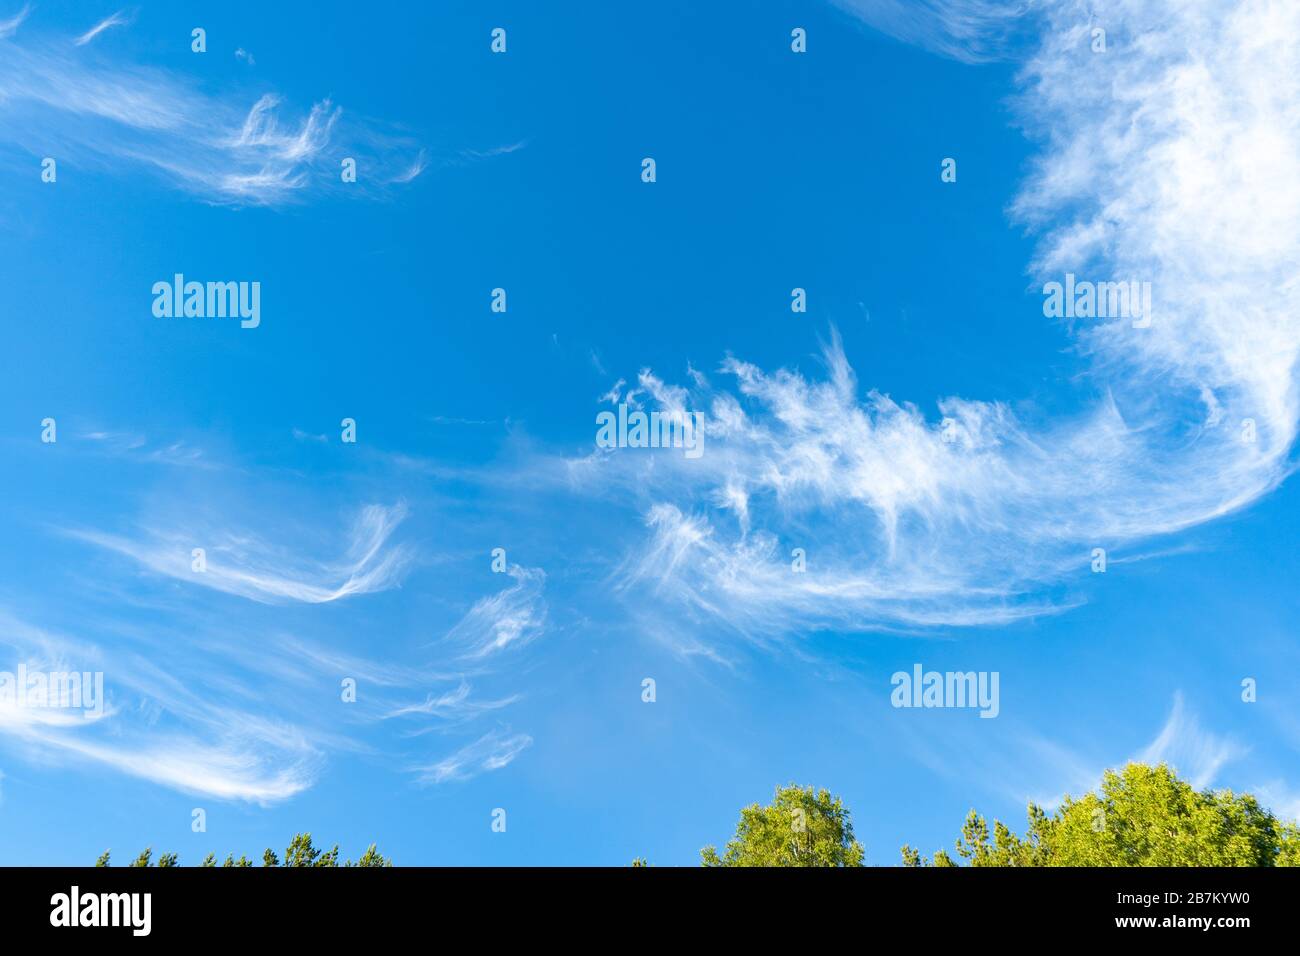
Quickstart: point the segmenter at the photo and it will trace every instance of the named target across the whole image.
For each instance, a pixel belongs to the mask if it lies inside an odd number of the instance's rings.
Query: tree
[[[336,843],[328,852],[314,847],[310,833],[299,833],[294,836],[285,852],[283,865],[287,867],[339,867],[339,848]],[[152,862],[152,848],[147,848],[129,865],[133,867],[176,867],[180,865],[178,855],[173,853],[166,853],[159,856],[156,863]],[[376,845],[372,843],[356,863],[349,860],[344,863],[344,867],[391,867],[393,861],[378,852]],[[225,858],[222,867],[251,867],[254,863],[242,854],[237,860],[232,854]],[[280,860],[276,853],[269,848],[264,851],[262,862],[263,867],[277,867],[281,865]],[[95,865],[100,868],[110,866],[110,851],[106,850],[98,859]],[[215,854],[209,853],[201,862],[201,867],[213,867],[217,866]]]
[[[392,859],[383,857],[376,849],[376,845],[372,843],[355,865],[359,867],[392,867]],[[353,866],[350,860],[344,865],[347,866]]]
[[[1274,866],[1300,866],[1300,828],[1291,823],[1283,823],[1279,844],[1279,851]]]
[[[765,808],[755,804],[742,809],[735,836],[727,845],[721,857],[712,844],[701,850],[702,866],[793,866],[818,867],[863,866],[864,849],[854,838],[849,812],[838,797],[833,798],[826,789],[815,792],[811,786],[804,788],[792,784],[776,790],[773,803]]]
[[[991,842],[986,820],[971,809],[955,847],[957,854],[973,866],[1264,866],[1300,864],[1300,831],[1261,807],[1254,796],[1226,791],[1197,791],[1163,763],[1155,767],[1131,762],[1119,772],[1106,771],[1099,791],[1076,799],[1066,795],[1059,809],[1051,815],[1032,803],[1028,808],[1028,828],[1023,838],[996,820]],[[942,850],[931,864],[910,846],[902,847],[904,866],[956,865]]]
[[[313,846],[310,833],[299,833],[294,836],[289,846],[285,851],[284,866],[289,867],[337,867],[339,850],[337,843],[329,852],[323,852]]]

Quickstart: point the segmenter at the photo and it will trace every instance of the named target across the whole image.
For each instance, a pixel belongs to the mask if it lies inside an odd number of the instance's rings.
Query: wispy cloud
[[[1036,780],[1032,788],[1016,782],[1009,786],[1016,797],[1049,809],[1059,806],[1065,794],[1079,796],[1096,788],[1107,768],[1118,769],[1130,762],[1153,764],[1166,763],[1198,790],[1217,783],[1224,767],[1247,756],[1249,748],[1230,737],[1206,730],[1185,703],[1182,692],[1175,692],[1167,720],[1148,744],[1120,761],[1078,753],[1063,745],[1032,735],[1022,740],[1022,748],[1034,755],[1034,769],[1021,766],[1003,773],[1004,779],[1032,777]]]
[[[1274,779],[1250,789],[1258,797],[1261,803],[1279,817],[1293,823],[1300,823],[1300,793],[1283,780]]]
[[[448,635],[448,642],[460,648],[464,658],[472,660],[485,658],[505,650],[521,648],[542,633],[546,615],[546,604],[543,598],[545,574],[541,569],[530,569],[512,565],[505,571],[514,583],[501,591],[478,600]]]
[[[1152,764],[1166,763],[1173,767],[1197,789],[1203,789],[1213,783],[1224,764],[1244,756],[1247,749],[1229,739],[1203,730],[1194,716],[1186,710],[1181,692],[1175,696],[1169,717],[1157,737],[1132,760]]]
[[[83,46],[89,43],[103,32],[115,26],[126,25],[131,22],[131,18],[122,11],[118,11],[98,23],[73,41],[76,46]]]
[[[507,680],[502,667],[543,632],[546,618],[545,575],[540,569],[513,567],[492,580],[496,590],[473,602],[436,643],[438,661],[412,660],[389,649],[381,660],[368,660],[328,633],[308,639],[266,629],[267,614],[255,605],[329,602],[398,585],[414,555],[395,535],[406,517],[405,505],[361,507],[354,520],[333,536],[294,523],[253,525],[232,518],[232,508],[160,510],[155,502],[149,523],[132,533],[62,528],[63,533],[127,557],[156,574],[251,600],[254,605],[227,604],[223,625],[179,645],[166,635],[178,628],[194,633],[196,623],[170,620],[157,627],[114,622],[123,600],[111,580],[102,588],[109,601],[96,629],[113,635],[104,646],[77,645],[62,656],[101,663],[113,695],[99,734],[87,733],[85,718],[56,711],[27,711],[21,721],[0,719],[0,731],[36,761],[42,757],[101,763],[123,773],[173,788],[228,799],[276,802],[312,786],[328,754],[338,750],[388,755],[422,783],[461,779],[509,764],[532,740],[527,734],[485,733],[484,720],[499,715],[523,698],[514,688],[494,688]],[[433,735],[469,733],[472,743],[451,754],[427,752]],[[302,706],[300,702],[338,696],[351,678],[355,695],[340,709]],[[150,617],[190,613],[165,597],[174,589],[167,587]],[[194,570],[192,549],[204,547],[205,570]],[[144,443],[107,433],[102,440],[126,446]],[[50,712],[59,719],[28,720]],[[336,559],[315,556],[340,551]]]
[[[287,553],[249,532],[234,532],[218,526],[193,526],[182,529],[146,529],[142,537],[134,538],[92,530],[70,529],[66,534],[132,558],[159,574],[263,603],[294,601],[315,604],[336,601],[346,597],[385,590],[399,583],[411,557],[406,547],[390,544],[390,537],[406,515],[405,505],[388,506],[370,505],[363,507],[348,532],[346,552],[340,560],[323,561],[304,554]],[[195,570],[193,548],[204,548],[205,570]]]
[[[158,738],[151,735],[135,746],[86,740],[75,736],[30,732],[24,735],[32,742],[65,754],[107,765],[120,772],[181,791],[215,798],[269,804],[285,800],[305,790],[314,782],[317,772],[313,751],[295,748],[286,752],[279,748],[265,755],[248,746],[249,742],[236,737],[229,737],[210,744],[190,737]]]
[[[85,761],[181,791],[221,799],[267,804],[287,799],[313,784],[323,756],[300,727],[237,708],[219,695],[203,693],[203,677],[194,677],[182,658],[166,655],[167,664],[155,663],[158,653],[146,658],[119,647],[109,650],[34,627],[6,613],[0,613],[1,645],[15,653],[16,660],[46,671],[103,671],[106,696],[111,695],[102,712],[90,720],[79,710],[25,706],[0,706],[0,735],[38,762]]]
[[[428,419],[433,423],[441,425],[460,425],[475,426],[498,425],[502,422],[490,420],[436,415]]]
[[[427,167],[427,160],[425,151],[422,149],[416,159],[405,169],[394,176],[390,181],[394,183],[409,183],[418,177]]]
[[[219,466],[205,454],[204,450],[179,439],[166,440],[162,443],[151,442],[148,437],[138,433],[101,430],[93,430],[80,433],[76,438],[93,443],[96,449],[109,456],[146,463],[195,468],[215,468]]]
[[[1032,0],[831,0],[835,4],[871,26],[900,40],[923,47],[938,54],[967,63],[979,63],[999,59],[1007,55],[1015,37],[1028,30],[1026,14],[1037,6]]]
[[[498,730],[494,730],[443,759],[433,764],[417,768],[419,782],[436,785],[447,782],[467,780],[482,773],[503,768],[512,762],[521,752],[532,744],[532,738],[525,734],[511,734]]]
[[[371,693],[378,689],[407,689],[434,682],[460,680],[459,676],[397,659],[372,660],[289,635],[280,635],[273,639],[259,641],[259,649],[268,665],[275,665],[278,670],[288,673],[293,671],[292,664],[307,665],[313,673],[331,678],[341,675],[348,675],[365,684]]]
[[[163,69],[120,62],[88,45],[102,30],[127,21],[123,14],[113,14],[69,46],[45,35],[23,43],[10,38],[0,59],[0,141],[44,155],[57,154],[72,162],[96,163],[106,170],[142,169],[206,200],[236,204],[276,205],[301,199],[309,190],[342,189],[339,162],[348,155],[375,175],[349,185],[349,192],[363,194],[383,184],[405,181],[391,170],[409,170],[417,148],[407,137],[383,131],[376,123],[346,120],[342,108],[325,98],[304,109],[295,109],[274,93],[265,93],[250,103],[238,94],[211,94],[201,91],[196,81]],[[11,37],[27,16],[25,11],[0,24],[0,38]]]
[[[24,4],[24,6],[14,15],[6,19],[0,19],[0,40],[6,39],[16,33],[29,14],[31,9],[30,4]]]
[[[518,653],[544,631],[546,608],[543,598],[545,575],[542,570],[508,566],[506,574],[513,582],[496,593],[477,600],[437,646],[453,648],[455,656],[445,663],[462,666],[478,677],[485,678],[500,670],[507,657],[518,665]],[[381,714],[384,720],[397,719],[408,725],[415,720],[416,728],[406,731],[411,735],[421,735],[468,723],[515,704],[522,696],[516,693],[488,699],[473,695],[470,681],[461,676],[456,687],[426,695],[422,701],[400,703]],[[441,761],[413,766],[420,782],[442,783],[446,780],[467,778],[481,771],[502,768],[533,741],[523,733],[508,738],[495,731]]]
[[[524,148],[527,144],[526,139],[509,144],[481,150],[471,149],[462,150],[461,155],[470,159],[485,159],[503,155],[508,155]]]
[[[429,694],[423,702],[401,706],[391,711],[385,716],[390,718],[417,715],[430,716],[447,721],[460,721],[467,720],[510,705],[519,699],[518,695],[496,700],[482,701],[474,699],[471,695],[471,685],[462,680],[456,689],[437,695]]]

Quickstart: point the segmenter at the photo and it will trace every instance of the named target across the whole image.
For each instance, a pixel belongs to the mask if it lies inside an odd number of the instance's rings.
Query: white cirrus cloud
[[[886,0],[831,0],[835,5],[875,28],[907,43],[914,44],[941,55],[969,63],[979,63],[1000,59],[1007,56],[1017,37],[1028,29],[1027,14],[1040,5],[1032,0]]]
[[[467,721],[482,715],[508,706],[519,699],[518,695],[492,700],[477,700],[472,695],[471,685],[462,679],[457,688],[435,695],[430,693],[423,702],[398,706],[384,716],[388,718],[416,716],[430,716],[446,722]]]
[[[105,29],[128,21],[118,13],[93,27],[71,46],[50,35],[16,36],[28,13],[27,8],[0,25],[0,144],[114,173],[139,168],[207,201],[236,205],[277,205],[299,201],[313,190],[342,189],[361,194],[404,179],[420,149],[410,138],[369,121],[347,118],[341,108],[326,97],[305,108],[294,108],[273,92],[250,98],[241,92],[205,93],[197,80],[167,69],[122,61],[90,44]],[[377,174],[363,182],[343,186],[338,170],[342,156],[350,156]]]
[[[1196,788],[1201,790],[1213,783],[1224,765],[1241,757],[1246,753],[1245,748],[1231,739],[1204,730],[1194,715],[1185,708],[1182,695],[1178,692],[1175,696],[1170,714],[1160,732],[1151,743],[1132,759],[1137,762],[1152,764],[1167,763]]]
[[[437,762],[416,768],[419,782],[434,785],[447,782],[467,780],[482,773],[500,769],[511,763],[521,752],[532,744],[532,738],[526,734],[510,734],[501,730],[493,730]]]
[[[290,602],[322,604],[352,596],[386,590],[399,584],[412,557],[407,547],[391,544],[390,538],[407,513],[404,504],[392,506],[368,505],[362,508],[348,531],[345,554],[339,559],[328,561],[284,550],[251,532],[235,532],[226,527],[207,525],[165,529],[149,528],[139,538],[81,529],[65,530],[68,535],[134,559],[156,573],[267,604]],[[206,570],[194,571],[192,554],[194,547],[204,547]]]
[[[1249,748],[1230,736],[1205,729],[1178,691],[1174,695],[1168,717],[1148,744],[1118,763],[1101,761],[1094,753],[1084,754],[1034,733],[1018,738],[1016,755],[1006,754],[999,756],[1004,763],[998,775],[1008,793],[1018,799],[1051,810],[1058,808],[1067,794],[1077,797],[1098,787],[1106,768],[1119,770],[1132,761],[1152,765],[1164,763],[1196,789],[1205,789],[1219,781],[1224,767],[1248,756]],[[963,756],[949,755],[971,773],[987,755],[977,753],[973,747],[966,747]]]
[[[47,756],[63,755],[105,765],[120,772],[183,792],[225,800],[250,802],[267,805],[289,799],[311,786],[318,774],[318,755],[308,747],[279,747],[276,741],[252,740],[236,737],[218,737],[214,743],[188,736],[161,737],[151,734],[132,744],[110,739],[106,743],[76,736],[34,732],[30,729],[22,736],[45,750]]]
[[[131,22],[131,18],[122,11],[118,11],[99,22],[73,41],[75,46],[83,46],[91,42],[104,31],[116,26],[126,25]]]
[[[123,647],[104,647],[37,628],[0,610],[0,648],[11,650],[15,661],[44,672],[98,672],[102,677],[105,698],[93,714],[87,707],[48,707],[8,700],[0,704],[0,740],[24,752],[33,763],[98,765],[179,791],[225,800],[270,804],[290,798],[314,784],[324,755],[310,733],[290,720],[269,717],[232,705],[224,694],[212,693],[213,675],[168,641],[143,655]]]
[[[1272,779],[1264,783],[1251,788],[1262,804],[1276,815],[1288,822],[1300,825],[1300,792],[1285,781],[1278,779]]]
[[[15,14],[5,19],[0,19],[0,40],[6,39],[16,33],[30,13],[31,9],[30,4],[24,4],[24,6]]]
[[[471,660],[484,659],[504,651],[521,648],[539,636],[544,630],[547,608],[543,597],[546,575],[540,568],[527,568],[511,565],[505,571],[514,582],[497,593],[478,600],[447,635],[448,642],[460,649],[463,656]]]

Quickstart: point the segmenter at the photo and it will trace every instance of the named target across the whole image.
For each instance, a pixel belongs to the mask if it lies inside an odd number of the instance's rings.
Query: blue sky
[[[1297,76],[1296,11],[1271,3],[1044,2],[1020,18],[1004,3],[838,3],[664,4],[634,13],[596,4],[373,5],[333,16],[247,4],[0,5],[0,294],[6,358],[0,392],[0,669],[103,671],[106,713],[0,708],[0,863],[78,864],[152,845],[194,863],[210,851],[255,854],[305,829],[356,857],[372,840],[403,864],[687,864],[730,835],[740,808],[795,780],[843,795],[871,863],[896,864],[899,845],[949,846],[970,806],[1021,826],[1026,802],[1082,792],[1127,758],[1166,759],[1199,785],[1253,790],[1285,817],[1300,816],[1297,614],[1296,379],[1300,119],[1276,77]],[[1152,324],[1044,317],[1042,285],[1065,274],[1153,283]],[[891,676],[914,666],[1000,674],[1000,713],[891,707]],[[596,413],[617,406],[703,413],[705,452],[595,447]],[[151,287],[179,272],[191,280],[260,282],[261,321],[153,316]],[[340,181],[343,158],[357,159],[357,183]],[[1207,21],[1217,42],[1190,58]],[[792,28],[807,30],[807,53],[790,50]]]

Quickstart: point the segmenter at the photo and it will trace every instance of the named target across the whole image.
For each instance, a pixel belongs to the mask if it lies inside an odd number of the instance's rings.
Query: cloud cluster
[[[384,717],[419,721],[413,734],[452,730],[511,706],[522,698],[518,693],[495,699],[481,699],[473,695],[466,673],[489,679],[509,661],[517,671],[521,651],[544,632],[546,624],[545,573],[540,569],[509,565],[504,572],[513,583],[476,601],[435,647],[449,653],[445,665],[461,669],[458,687],[413,703],[405,703],[390,710]],[[534,741],[528,734],[511,734],[507,728],[496,727],[442,759],[413,766],[418,783],[433,785],[466,779],[507,765]]]
[[[1238,3],[1108,0],[1090,5],[1094,20],[1064,0],[1037,5],[1045,24],[1040,49],[1024,64],[1019,109],[1028,129],[1045,145],[1012,213],[1043,236],[1031,273],[1035,283],[1064,272],[1153,283],[1155,308],[1149,329],[1115,320],[1066,329],[1088,361],[1093,402],[1067,418],[1022,420],[1005,404],[953,396],[928,410],[860,386],[836,335],[824,347],[824,378],[728,359],[719,386],[693,370],[687,386],[669,386],[645,371],[637,391],[660,408],[706,408],[708,452],[699,462],[601,453],[570,464],[571,477],[584,489],[632,493],[646,516],[649,537],[627,564],[636,580],[710,626],[756,638],[793,629],[989,624],[1068,607],[1060,583],[1087,571],[1092,548],[1121,548],[1207,522],[1257,500],[1289,475],[1297,422],[1297,359],[1300,349],[1300,183],[1291,173],[1300,161],[1300,6],[1264,0]],[[1107,52],[1093,53],[1089,27],[1098,21],[1110,27]],[[793,571],[793,549],[806,549],[806,573]],[[947,4],[974,17],[986,4]]]
[[[387,647],[384,660],[360,658],[324,633],[307,639],[278,631],[260,605],[324,605],[397,586],[415,558],[411,546],[393,539],[408,510],[400,504],[362,506],[346,529],[336,559],[319,557],[319,536],[289,538],[231,527],[229,512],[216,519],[190,507],[170,523],[155,509],[149,526],[128,535],[64,528],[64,534],[131,559],[152,574],[224,595],[219,623],[201,611],[198,624],[159,590],[163,603],[149,603],[149,621],[134,625],[116,612],[125,592],[110,580],[100,586],[113,602],[96,629],[112,633],[112,640],[79,641],[30,626],[12,615],[0,615],[0,647],[9,644],[30,671],[102,671],[106,693],[102,712],[88,714],[82,709],[0,705],[0,733],[34,760],[91,762],[180,791],[266,804],[288,799],[314,783],[330,751],[385,752],[424,785],[459,781],[508,765],[533,739],[497,724],[483,726],[521,698],[517,692],[483,696],[476,685],[491,685],[505,663],[520,665],[519,652],[543,633],[546,620],[545,575],[540,569],[509,566],[501,576],[506,585],[474,602],[433,644],[433,667]],[[343,709],[320,704],[337,700],[350,678],[356,693]],[[191,548],[201,540],[206,551],[204,570],[195,570]],[[135,578],[139,568],[116,563],[108,572]],[[452,741],[429,748],[430,733]]]
[[[124,14],[113,14],[74,40],[45,33],[27,39],[29,7],[0,24],[0,142],[72,163],[148,172],[208,201],[242,205],[277,205],[299,200],[308,190],[339,189],[341,159],[351,157],[371,173],[352,187],[364,193],[375,184],[410,183],[426,166],[419,146],[366,121],[349,121],[339,106],[325,98],[304,109],[294,109],[275,93],[265,93],[249,101],[239,91],[211,95],[187,78],[162,68],[127,64],[95,51],[92,41],[105,30],[131,22]]]

